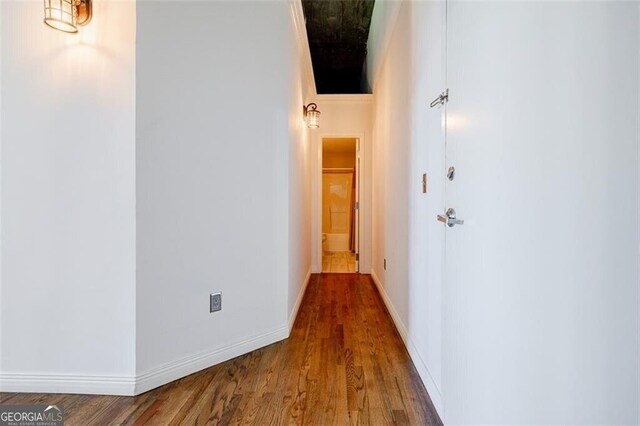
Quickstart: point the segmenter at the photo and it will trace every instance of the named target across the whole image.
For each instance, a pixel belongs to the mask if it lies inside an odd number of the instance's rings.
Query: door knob
[[[456,213],[454,209],[453,208],[449,208],[444,215],[439,215],[437,216],[437,220],[446,224],[450,227],[452,227],[456,225],[462,225],[464,224],[464,220],[456,218]]]

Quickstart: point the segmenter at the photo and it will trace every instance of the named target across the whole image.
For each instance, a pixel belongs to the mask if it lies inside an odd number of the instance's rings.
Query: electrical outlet
[[[384,265],[383,265],[385,272],[387,268],[387,261],[385,257],[384,261]]]
[[[222,296],[220,292],[209,295],[211,296],[210,297],[210,313],[217,312],[222,310]]]

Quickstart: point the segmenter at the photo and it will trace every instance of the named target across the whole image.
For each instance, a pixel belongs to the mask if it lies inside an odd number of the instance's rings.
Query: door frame
[[[316,149],[317,159],[317,166],[314,178],[314,184],[316,208],[316,219],[313,228],[313,233],[316,241],[313,266],[315,266],[313,273],[322,273],[322,258],[323,254],[322,245],[322,210],[323,206],[322,199],[323,147],[324,139],[339,138],[344,138],[357,139],[356,164],[358,176],[357,181],[359,196],[358,222],[356,232],[356,246],[358,249],[360,260],[362,259],[362,252],[364,248],[362,244],[364,210],[367,203],[363,203],[363,189],[365,185],[366,174],[363,170],[365,162],[366,150],[365,133],[320,133],[317,137]],[[356,273],[360,273],[361,267],[361,262],[356,262]],[[360,159],[359,168],[358,167],[358,158]]]

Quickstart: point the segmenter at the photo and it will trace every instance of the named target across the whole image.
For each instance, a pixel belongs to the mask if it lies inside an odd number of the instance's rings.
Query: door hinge
[[[354,209],[354,210],[358,210],[359,208],[359,202],[355,202]]]
[[[437,106],[442,105],[447,102],[448,102],[449,96],[449,89],[447,89],[443,92],[435,99],[430,103],[430,107],[432,108]]]
[[[355,256],[355,260],[358,261],[359,261],[359,253],[356,253]]]

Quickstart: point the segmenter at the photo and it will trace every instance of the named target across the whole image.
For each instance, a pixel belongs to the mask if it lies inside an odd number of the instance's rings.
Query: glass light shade
[[[321,113],[317,109],[317,104],[313,103],[309,103],[308,105],[304,105],[303,110],[305,120],[308,128],[316,129],[320,127],[319,124],[319,117]]]
[[[308,128],[311,128],[316,129],[320,127],[319,124],[319,120],[320,112],[314,109],[311,109],[307,111],[307,122]]]
[[[44,0],[44,23],[55,29],[69,33],[78,33],[78,26],[87,24],[91,20],[92,14],[92,4],[91,0]]]
[[[51,27],[69,33],[76,33],[77,31],[78,22],[77,9],[75,4],[75,0],[44,0],[44,11],[45,13],[44,22]]]

